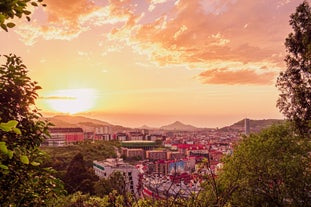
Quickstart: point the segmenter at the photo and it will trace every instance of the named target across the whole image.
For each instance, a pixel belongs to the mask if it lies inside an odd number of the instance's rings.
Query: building
[[[134,157],[144,159],[145,157],[145,151],[142,149],[135,149],[121,148],[122,152],[121,154],[125,156],[127,158],[136,158]]]
[[[93,161],[93,168],[95,172],[95,173],[99,178],[103,178],[107,179],[113,172],[119,172],[123,173],[125,180],[126,186],[126,190],[131,193],[135,195],[138,195],[139,189],[139,172],[137,168],[129,164],[123,162],[123,160],[119,158],[115,159],[107,159],[104,161]]]
[[[64,146],[70,144],[76,143],[82,141],[84,141],[84,133],[82,128],[50,128],[49,130],[51,136],[46,139],[42,144],[44,146]]]
[[[250,121],[247,117],[244,121],[244,125],[245,135],[249,135],[250,133]]]
[[[195,169],[195,159],[191,158],[187,158],[189,159],[175,160],[158,160],[151,162],[146,163],[147,169],[147,173],[150,174],[155,174],[160,176],[173,175],[177,173],[178,174],[188,172],[186,173],[190,173],[194,171]]]
[[[144,134],[142,132],[134,131],[133,132],[129,132],[128,139],[133,141],[138,140],[144,140]]]
[[[114,139],[120,141],[124,141],[128,140],[128,135],[126,133],[122,133],[121,132],[117,133],[114,135]]]
[[[160,140],[164,140],[164,136],[160,134],[151,134],[147,136],[147,140],[153,141]]]
[[[168,155],[167,151],[163,150],[147,150],[146,153],[146,158],[150,160],[166,160],[168,159]]]
[[[137,141],[122,141],[121,144],[122,147],[133,149],[139,149],[150,150],[154,149],[157,145],[157,143],[153,141],[146,141],[141,140]]]
[[[186,156],[181,153],[177,151],[178,152],[170,151],[168,153],[168,158],[166,159],[177,160],[182,159],[186,157]]]

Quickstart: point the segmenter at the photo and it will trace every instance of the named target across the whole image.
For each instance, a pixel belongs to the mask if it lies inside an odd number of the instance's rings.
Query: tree
[[[0,25],[3,30],[8,31],[8,28],[11,28],[15,26],[15,24],[11,22],[6,23],[8,19],[14,19],[15,17],[22,18],[24,15],[29,22],[31,13],[28,9],[29,6],[38,7],[36,6],[41,5],[45,7],[46,5],[42,3],[44,1],[42,0],[1,0],[0,3]]]
[[[289,34],[285,41],[286,50],[288,54],[285,59],[288,68],[283,72],[281,72],[277,80],[277,86],[281,92],[277,104],[281,112],[291,121],[293,121],[299,132],[305,135],[310,135],[311,109],[311,9],[307,1],[305,1],[297,7],[296,12],[291,15],[289,22],[293,29],[293,32]]]
[[[4,124],[4,128],[10,128],[13,130],[4,130],[0,131],[0,142],[1,148],[0,157],[2,168],[0,172],[0,187],[1,191],[0,196],[0,201],[1,205],[6,206],[14,205],[19,206],[44,206],[47,200],[62,193],[62,183],[51,175],[52,169],[40,167],[45,159],[45,155],[39,148],[40,144],[49,134],[48,129],[49,123],[40,120],[41,116],[35,106],[35,99],[38,97],[36,91],[41,88],[27,76],[28,71],[26,67],[22,62],[20,58],[14,55],[3,56],[6,58],[6,63],[0,66],[0,119]]]
[[[234,151],[233,155],[228,157],[224,161],[224,166],[218,178],[222,188],[230,192],[229,201],[233,206],[281,206],[310,206],[311,200],[311,177],[310,168],[311,158],[309,154],[311,146],[309,141],[295,134],[290,126],[286,125],[275,125],[257,134],[252,134],[248,137],[244,137]]]
[[[72,160],[69,165],[66,173],[64,179],[66,189],[69,193],[73,193],[79,191],[83,193],[87,193],[94,194],[94,186],[93,188],[94,182],[98,180],[94,173],[92,173],[86,168],[83,156],[81,153],[78,153]]]

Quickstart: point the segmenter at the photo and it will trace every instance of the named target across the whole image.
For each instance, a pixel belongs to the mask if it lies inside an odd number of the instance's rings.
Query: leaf
[[[1,24],[1,26],[0,24],[1,28],[7,32],[8,32],[7,26],[5,24]]]
[[[13,128],[13,130],[16,134],[21,135],[21,130],[17,128]]]
[[[16,25],[14,23],[10,22],[8,23],[7,24],[7,25],[8,28],[12,28]]]
[[[16,120],[11,120],[6,123],[0,123],[0,129],[6,132],[8,132],[12,130],[17,134],[21,134],[21,131],[17,128],[16,127],[18,123]]]
[[[30,15],[32,13],[30,11],[26,10],[23,11],[25,15]]]
[[[32,161],[34,162],[29,163],[34,166],[39,166],[41,164],[38,162]]]
[[[11,120],[6,123],[4,124],[7,126],[11,128],[11,129],[16,127],[18,123],[19,122],[15,120]]]
[[[29,160],[27,156],[26,155],[22,155],[21,157],[20,155],[20,161],[24,164],[29,164]]]
[[[2,14],[0,14],[0,23],[3,24],[5,19],[5,16]]]
[[[39,5],[35,2],[31,2],[31,5],[36,7],[37,6]]]
[[[0,151],[1,151],[5,154],[9,153],[8,152],[7,146],[6,146],[5,142],[0,142],[5,144],[0,144]]]
[[[7,156],[8,154],[9,159],[12,159],[14,152],[12,150],[8,150]]]
[[[6,170],[10,169],[8,167],[8,166],[1,164],[0,163],[0,168]]]

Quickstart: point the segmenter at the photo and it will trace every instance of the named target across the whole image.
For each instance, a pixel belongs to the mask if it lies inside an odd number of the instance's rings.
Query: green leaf
[[[0,14],[0,23],[3,24],[5,20],[5,16],[2,14]]]
[[[21,135],[21,130],[17,128],[13,128],[13,130],[16,134]]]
[[[17,126],[18,122],[15,120],[11,120],[5,123],[0,123],[0,128],[5,131],[7,132],[11,130]]]
[[[29,160],[27,156],[26,155],[22,155],[21,157],[20,155],[20,161],[24,164],[29,164]]]
[[[7,146],[6,146],[5,142],[0,142],[5,144],[0,144],[0,151],[1,151],[5,154],[9,153],[8,152]]]
[[[39,163],[34,161],[30,163],[31,165],[35,166],[39,166],[41,164]]]
[[[8,154],[9,159],[12,159],[13,157],[14,152],[12,150],[8,150],[7,156]]]
[[[8,167],[8,166],[1,164],[0,163],[0,168],[6,170],[10,169]]]

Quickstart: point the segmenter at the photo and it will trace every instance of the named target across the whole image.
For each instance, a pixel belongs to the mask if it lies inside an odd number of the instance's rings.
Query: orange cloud
[[[209,1],[201,0],[180,0],[176,1],[168,0],[149,0],[145,1],[119,0],[110,0],[104,3],[100,0],[91,1],[87,0],[44,0],[47,5],[46,12],[48,24],[35,27],[31,29],[24,28],[19,33],[23,38],[23,42],[33,44],[41,36],[45,39],[53,39],[70,40],[74,38],[78,38],[81,33],[95,29],[99,32],[102,28],[104,41],[110,41],[109,45],[114,45],[118,48],[129,46],[138,53],[149,57],[149,61],[161,65],[181,65],[197,69],[207,68],[213,72],[218,68],[232,68],[233,64],[244,72],[245,64],[260,66],[256,68],[250,68],[261,74],[261,66],[268,65],[271,71],[279,71],[283,67],[284,51],[284,39],[291,30],[288,24],[289,16],[301,0],[266,0],[260,1],[238,0],[213,0]],[[103,54],[110,51],[105,50]]]
[[[238,84],[257,85],[267,85],[272,84],[274,79],[276,75],[276,73],[272,72],[266,72],[259,74],[252,70],[243,70],[231,71],[227,69],[222,68],[220,69],[208,70],[203,72],[199,74],[198,78],[205,84],[225,84],[234,85]]]
[[[166,50],[167,54],[179,52],[180,56],[176,63],[211,61],[217,59],[246,62],[251,61],[253,62],[265,60],[270,60],[271,62],[284,61],[281,59],[276,59],[274,55],[283,50],[284,35],[283,31],[287,29],[287,21],[288,17],[280,14],[282,7],[280,8],[278,2],[265,1],[262,4],[255,1],[203,1],[198,0],[190,1],[180,0],[176,6],[153,22],[146,24],[141,24],[136,33],[135,40],[145,47],[153,47],[150,43],[163,47],[159,52]],[[278,27],[281,20],[282,28]],[[156,51],[152,50],[152,54],[155,55]],[[163,61],[162,57],[159,61]]]
[[[65,0],[67,1],[59,0],[45,0],[45,2],[48,6],[47,7],[48,18],[49,22],[57,22],[65,20],[69,20],[67,21],[70,22],[72,27],[78,21],[79,17],[89,13],[94,10],[95,6],[92,2],[93,1],[85,0]]]

